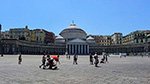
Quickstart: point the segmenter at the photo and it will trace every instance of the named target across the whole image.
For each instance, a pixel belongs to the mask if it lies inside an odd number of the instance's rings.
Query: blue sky
[[[114,33],[115,32],[122,32],[124,36],[125,35],[133,31],[138,30],[150,30],[150,0],[1,0],[0,11],[0,22],[3,26],[3,31],[8,30],[11,28],[17,27],[20,28],[26,26],[24,25],[28,25],[30,29],[40,28],[48,30],[53,32],[57,35],[64,29],[69,26],[73,19],[77,26],[78,26],[87,32],[87,34],[100,35],[110,35]]]

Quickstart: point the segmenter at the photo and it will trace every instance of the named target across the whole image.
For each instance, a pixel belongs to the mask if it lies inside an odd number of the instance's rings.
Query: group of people
[[[42,60],[41,59],[42,63],[39,67],[39,68],[48,69],[56,70],[58,68],[57,65],[57,61],[60,65],[59,56],[60,55],[54,56],[47,55],[47,58],[46,55],[43,55]]]
[[[45,53],[42,57],[42,61],[41,59],[42,63],[39,67],[39,68],[48,69],[52,69],[53,70],[58,69],[57,64],[58,62],[60,65],[59,56],[60,55],[52,55],[54,56],[47,55],[46,57]],[[98,67],[98,64],[101,63],[108,63],[108,58],[109,54],[108,53],[104,53],[101,59],[100,58],[97,54],[96,52],[94,55],[90,54],[90,59],[89,57],[90,61],[90,64],[93,65],[94,63],[95,67]],[[77,64],[76,65],[78,64],[77,59],[78,61],[78,55],[76,54],[74,54],[73,59],[73,64]],[[22,57],[20,53],[18,59],[18,64],[21,64],[22,60]],[[66,57],[69,59],[70,59],[70,56]]]
[[[67,59],[70,59],[70,54],[69,56],[67,52],[66,51],[65,55]]]
[[[60,65],[59,56],[60,55],[56,55],[52,56],[48,55],[46,57],[45,53],[42,57],[42,61],[41,59],[42,63],[39,67],[40,68],[46,69],[50,69],[54,70],[57,69],[57,63],[59,63]],[[90,54],[90,63],[91,65],[95,64],[95,67],[98,67],[98,64],[101,63],[107,63],[108,61],[108,56],[110,56],[106,53],[104,53],[102,58],[99,62],[99,58],[96,52],[95,55]],[[76,65],[78,64],[77,59],[78,61],[78,55],[76,54],[74,54],[73,59],[73,64],[77,64]],[[22,57],[20,52],[18,59],[18,64],[21,64],[22,61]],[[68,56],[66,55],[68,59],[70,59],[70,55]]]
[[[57,65],[58,62],[60,65],[59,56],[60,55],[52,55],[54,56],[47,55],[46,57],[45,53],[42,57],[42,61],[41,59],[42,63],[39,67],[40,68],[46,69],[50,69],[54,70],[58,68]],[[108,63],[108,59],[109,55],[108,53],[103,53],[101,60],[100,58],[97,54],[96,52],[94,55],[90,54],[89,59],[90,59],[90,63],[91,65],[95,65],[95,67],[98,67],[98,64],[101,63]],[[76,54],[74,54],[73,59],[73,64],[77,64],[76,65],[78,64],[77,59],[78,61],[78,55]],[[18,58],[18,64],[21,64],[22,60],[22,56],[20,52]],[[66,58],[70,59],[70,54],[69,56],[66,52]],[[3,57],[3,54],[1,54],[1,57]],[[150,57],[150,55],[147,56]],[[121,56],[123,56],[122,54]],[[126,55],[125,56],[126,58]]]
[[[57,69],[57,66],[56,66],[58,62],[60,65],[59,56],[60,55],[54,56],[47,55],[46,57],[45,53],[42,57],[42,61],[41,59],[42,63],[39,67],[40,68],[46,69],[50,69],[54,70]],[[22,60],[22,57],[21,52],[18,57],[18,64],[21,64]]]
[[[91,65],[95,64],[95,67],[98,67],[98,64],[101,63],[108,63],[108,58],[109,54],[108,53],[104,53],[102,58],[99,62],[99,58],[96,52],[94,56],[91,54],[90,55],[90,63]],[[77,59],[78,61],[78,55],[76,54],[74,54],[73,59],[73,64],[77,64],[76,65],[78,64]]]
[[[73,64],[77,64],[76,65],[78,64],[77,59],[78,61],[78,55],[76,54],[74,54],[73,59]],[[66,52],[65,54],[67,59],[70,59],[70,54],[69,56]]]
[[[102,58],[99,62],[99,58],[97,54],[96,52],[94,56],[91,54],[90,55],[89,59],[90,57],[90,63],[91,65],[95,64],[95,67],[98,67],[98,64],[101,63],[107,63],[108,61],[108,56],[110,56],[106,53],[104,53]],[[93,59],[94,57],[94,61]]]

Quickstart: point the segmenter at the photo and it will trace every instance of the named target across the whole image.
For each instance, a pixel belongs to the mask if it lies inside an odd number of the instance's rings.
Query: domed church
[[[85,31],[78,27],[76,25],[73,21],[69,26],[70,27],[68,27],[61,31],[59,35],[62,36],[65,41],[66,45],[66,52],[69,54],[81,54],[79,55],[85,54],[89,54],[89,43],[87,39],[87,33]],[[56,40],[57,42],[57,39]]]
[[[85,40],[87,35],[85,31],[76,26],[77,25],[73,23],[71,24],[70,25],[70,26],[62,31],[60,34],[67,42],[74,39],[78,38],[79,39]]]

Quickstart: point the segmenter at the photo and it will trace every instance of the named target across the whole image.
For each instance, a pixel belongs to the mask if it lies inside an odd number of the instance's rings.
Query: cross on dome
[[[72,20],[72,24],[71,22],[70,26],[76,26],[76,23],[75,25],[74,20]]]

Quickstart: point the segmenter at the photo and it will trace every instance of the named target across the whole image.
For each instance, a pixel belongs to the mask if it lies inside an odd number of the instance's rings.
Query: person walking
[[[93,65],[93,57],[91,53],[90,54],[90,64]]]
[[[70,55],[68,55],[68,59],[70,60]]]
[[[68,53],[66,51],[65,54],[66,58],[68,58]]]
[[[101,63],[105,63],[105,58],[106,60],[105,55],[104,53],[103,56],[100,62]]]
[[[107,52],[105,55],[105,62],[109,63],[108,62],[108,59],[109,55]]]
[[[98,66],[99,61],[97,53],[96,52],[94,56],[95,62],[94,61],[95,67],[99,67]]]
[[[78,58],[79,57],[75,54],[73,58],[73,64],[79,64],[77,62]]]
[[[43,70],[46,66],[45,67],[46,59],[45,53],[42,58],[42,63],[39,67],[40,69],[43,65]]]
[[[18,64],[21,64],[22,60],[22,57],[20,53],[18,59]]]
[[[3,53],[1,53],[1,57],[3,57]]]

